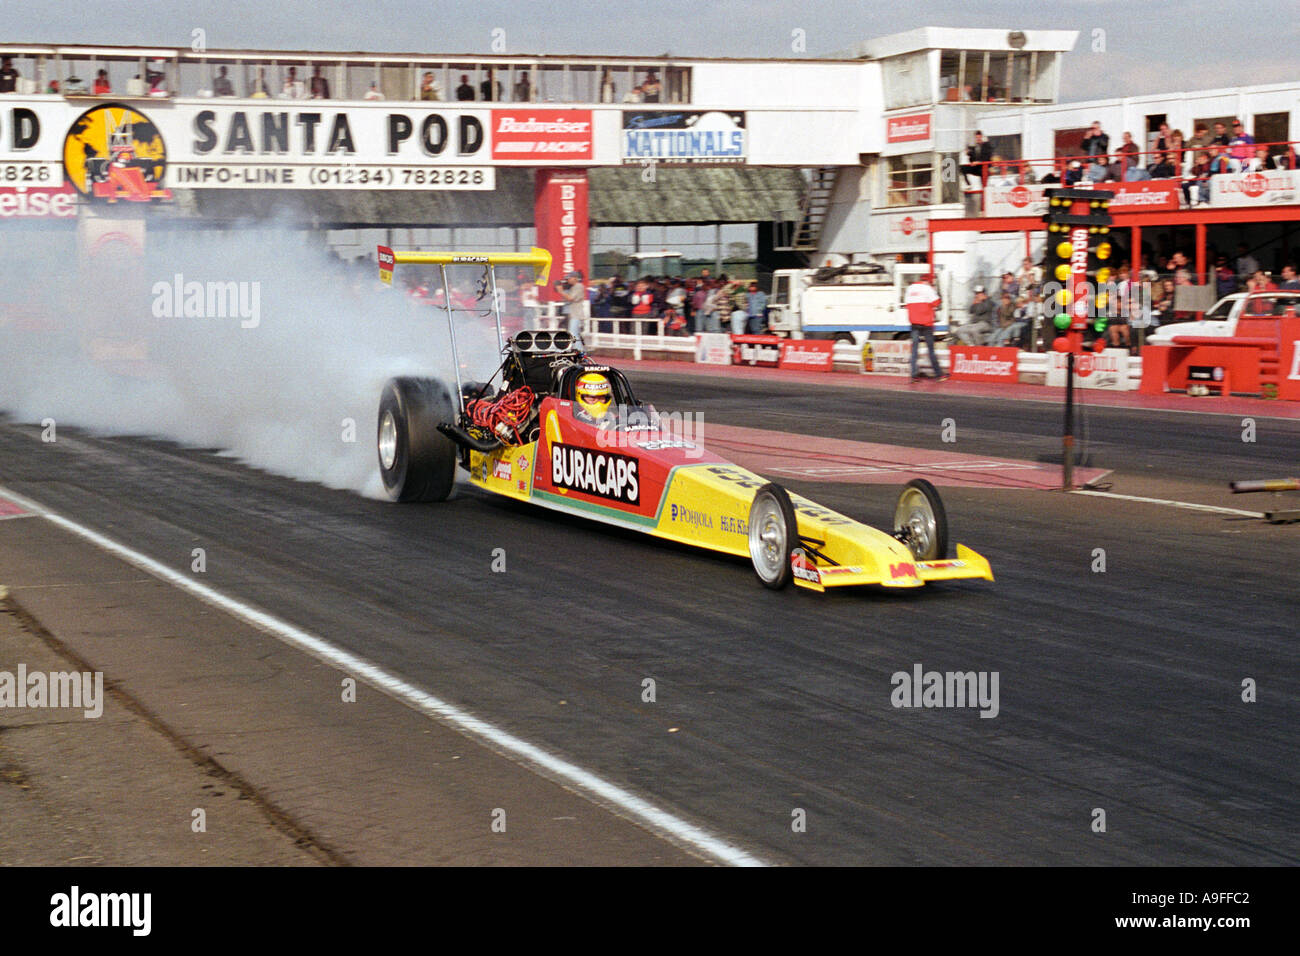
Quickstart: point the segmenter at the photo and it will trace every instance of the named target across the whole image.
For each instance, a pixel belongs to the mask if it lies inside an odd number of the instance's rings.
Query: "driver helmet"
[[[575,392],[575,398],[580,408],[594,419],[599,420],[608,413],[612,400],[612,388],[609,380],[604,374],[596,372],[587,372],[578,379]]]

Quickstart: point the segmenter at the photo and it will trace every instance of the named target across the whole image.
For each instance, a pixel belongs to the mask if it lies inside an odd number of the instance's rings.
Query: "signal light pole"
[[[1096,331],[1104,332],[1106,319],[1096,314],[1097,307],[1105,304],[1104,293],[1095,293],[1089,281],[1091,275],[1101,286],[1109,277],[1109,268],[1103,263],[1111,254],[1110,242],[1100,239],[1090,255],[1091,235],[1108,235],[1112,221],[1108,209],[1114,192],[1100,190],[1064,188],[1047,190],[1048,212],[1042,217],[1047,227],[1046,272],[1064,285],[1055,295],[1056,305],[1061,309],[1054,318],[1054,325],[1061,333],[1053,343],[1053,349],[1066,355],[1065,403],[1063,435],[1063,491],[1073,489],[1074,427],[1074,377],[1076,357],[1083,349],[1083,335],[1092,317]]]

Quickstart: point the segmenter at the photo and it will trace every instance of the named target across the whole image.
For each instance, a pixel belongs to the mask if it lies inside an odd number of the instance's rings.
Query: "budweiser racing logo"
[[[638,459],[610,452],[596,452],[577,446],[556,443],[551,446],[552,483],[555,487],[577,491],[631,505],[639,505]]]
[[[577,134],[586,133],[591,127],[590,121],[552,120],[539,120],[532,116],[522,120],[508,115],[502,115],[496,129],[496,133],[564,133]]]
[[[1015,366],[1016,362],[966,356],[958,353],[954,358],[952,371],[956,374],[971,374],[1005,376],[1009,375]]]

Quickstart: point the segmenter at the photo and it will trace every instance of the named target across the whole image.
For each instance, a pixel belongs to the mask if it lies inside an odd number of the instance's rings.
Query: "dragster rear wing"
[[[534,271],[536,284],[543,287],[547,284],[553,256],[545,249],[533,246],[528,253],[488,253],[395,251],[387,247],[379,246],[377,251],[380,279],[386,283],[391,284],[395,264],[428,264],[441,266],[479,264],[491,267],[502,265],[519,265],[531,267]]]

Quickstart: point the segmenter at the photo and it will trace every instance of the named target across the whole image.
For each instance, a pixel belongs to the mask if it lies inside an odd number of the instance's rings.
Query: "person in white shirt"
[[[288,68],[288,73],[283,85],[281,95],[282,98],[298,99],[305,99],[307,95],[305,86],[301,80],[297,79],[296,68],[292,66]]]
[[[922,338],[927,343],[933,376],[937,381],[946,378],[941,369],[935,352],[934,339],[935,311],[941,300],[932,284],[934,275],[928,274],[920,277],[906,288],[904,303],[908,313],[911,330],[911,382],[919,381],[918,367],[919,349]]]

